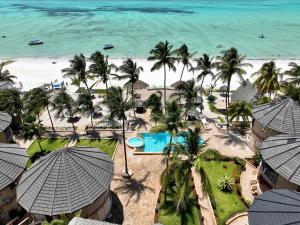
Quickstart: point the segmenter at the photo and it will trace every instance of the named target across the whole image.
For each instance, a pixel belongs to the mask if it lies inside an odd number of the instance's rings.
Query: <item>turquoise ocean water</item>
[[[108,53],[113,57],[147,57],[149,51],[158,41],[167,39],[176,47],[185,42],[192,49],[201,53],[206,52],[212,54],[218,54],[221,49],[216,47],[221,44],[225,49],[232,46],[236,47],[250,58],[272,58],[273,54],[280,58],[300,58],[300,0],[0,0],[0,51],[0,57],[58,57],[69,56],[81,52],[88,54],[108,43],[112,43],[117,47]],[[44,46],[27,47],[28,40],[39,39],[45,41]],[[260,40],[258,36],[263,33],[266,38]],[[7,38],[1,38],[4,34]]]

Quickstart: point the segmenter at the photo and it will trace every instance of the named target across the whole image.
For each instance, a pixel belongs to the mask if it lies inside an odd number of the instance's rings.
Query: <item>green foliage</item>
[[[233,159],[236,164],[240,166],[242,171],[245,171],[246,169],[246,161],[238,157],[234,157]]]
[[[2,61],[0,64],[0,82],[6,82],[6,81],[10,82],[14,82],[14,79],[18,78],[17,77],[11,74],[10,73],[8,70],[3,70],[4,66],[5,66],[13,62],[12,60],[7,60],[9,61]]]
[[[201,156],[201,158],[205,159],[203,160],[212,161],[210,160],[220,161],[222,160],[222,156],[219,151],[212,149],[207,149]]]
[[[213,95],[209,95],[207,98],[208,102],[212,104],[215,104],[215,102],[217,99],[217,97]]]
[[[210,201],[213,209],[215,210],[216,208],[216,203],[212,190],[211,185],[209,181],[209,178],[208,178],[206,173],[204,169],[201,165],[202,164],[196,164],[200,166],[200,168],[197,168],[197,170],[199,173],[201,177],[202,189],[203,192],[208,194],[209,198],[210,196]]]
[[[219,114],[220,113],[217,107],[212,103],[208,103],[209,108],[211,112]]]
[[[258,151],[256,151],[253,157],[254,162],[254,166],[258,167],[262,159],[262,156],[260,152]]]
[[[246,101],[243,101],[239,102],[231,103],[228,109],[228,113],[230,116],[230,122],[235,121],[237,124],[242,118],[243,123],[241,123],[241,126],[244,126],[246,122],[249,122],[249,117],[251,116],[252,110],[252,104]]]
[[[300,87],[298,87],[292,84],[288,84],[286,88],[284,88],[284,91],[285,95],[291,98],[296,101],[300,102]]]
[[[221,123],[225,123],[226,122],[224,118],[220,116],[217,117],[220,122]]]
[[[106,153],[111,157],[113,156],[114,152],[117,142],[117,140],[113,139],[79,139],[76,144],[76,146],[85,146],[96,147],[100,149],[102,151]]]
[[[234,183],[233,178],[226,175],[218,179],[218,187],[221,191],[226,192],[227,192],[231,193],[233,188]]]
[[[159,91],[158,93],[152,93],[149,97],[145,102],[145,106],[148,108],[151,108],[151,114],[155,114],[157,115],[162,114],[162,105],[161,101],[162,95]]]

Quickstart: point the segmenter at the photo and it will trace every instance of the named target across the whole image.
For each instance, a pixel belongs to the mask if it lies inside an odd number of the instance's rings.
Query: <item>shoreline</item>
[[[69,79],[63,78],[61,71],[64,68],[69,67],[69,62],[71,58],[20,58],[10,59],[15,61],[4,68],[9,70],[11,74],[17,76],[16,83],[22,82],[23,86],[23,92],[28,90],[46,83],[54,82],[56,80],[60,82],[64,81],[70,83]],[[138,65],[144,67],[144,72],[141,72],[140,79],[148,83],[150,87],[159,86],[163,86],[163,72],[162,70],[150,72],[153,62],[149,61],[145,58],[132,58]],[[253,82],[255,78],[250,75],[260,69],[263,63],[271,61],[272,59],[246,59],[245,62],[251,63],[254,68],[246,67],[245,69],[248,74],[243,77]],[[167,71],[167,85],[169,86],[173,83],[179,80],[182,67],[181,64],[176,64],[177,72]],[[300,59],[274,59],[277,67],[281,69],[282,72],[289,69],[288,63],[292,62],[300,64]],[[110,62],[119,67],[126,58],[110,58]],[[231,86],[231,90],[234,90],[240,86],[239,80],[234,75]],[[191,72],[184,71],[183,80],[187,80],[197,76]],[[111,85],[122,86],[126,81],[111,80]],[[204,88],[212,82],[210,77],[204,81]],[[94,88],[104,88],[104,85],[100,84]],[[217,87],[223,86],[222,82],[217,82]],[[89,85],[93,85],[93,81],[89,81]],[[54,65],[53,62],[57,62]]]

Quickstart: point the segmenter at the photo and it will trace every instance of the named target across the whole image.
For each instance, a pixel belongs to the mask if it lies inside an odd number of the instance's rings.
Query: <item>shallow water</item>
[[[88,54],[97,49],[102,49],[104,44],[112,43],[117,47],[107,52],[113,57],[147,57],[149,51],[158,41],[167,39],[176,47],[185,42],[192,49],[201,53],[205,52],[216,55],[223,49],[234,46],[250,58],[272,58],[273,56],[281,58],[300,58],[300,0],[175,0],[25,0],[0,0],[0,36],[7,35],[6,39],[0,37],[0,57],[58,57],[69,56],[81,52]],[[46,43],[41,46],[27,46],[28,41],[38,38]],[[262,33],[266,36],[263,40],[257,37]],[[224,48],[216,48],[221,44]]]

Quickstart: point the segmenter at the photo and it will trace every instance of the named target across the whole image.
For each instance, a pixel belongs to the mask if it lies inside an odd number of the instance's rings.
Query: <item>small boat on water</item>
[[[44,43],[43,41],[37,40],[33,40],[29,42],[28,45],[40,45]]]
[[[104,45],[103,49],[106,50],[114,48],[115,47],[111,44],[107,44],[105,45]]]
[[[265,38],[264,34],[262,34],[258,37],[262,39]]]

